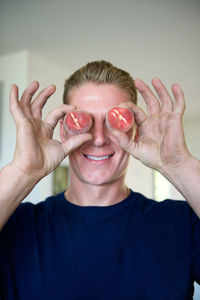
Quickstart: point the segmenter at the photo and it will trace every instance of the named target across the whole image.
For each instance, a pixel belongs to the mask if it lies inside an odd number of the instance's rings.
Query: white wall
[[[0,106],[1,110],[1,139],[0,144],[1,150],[0,163],[0,167],[1,167],[11,161],[15,144],[15,127],[14,122],[9,112],[9,92],[11,83],[16,83],[20,88],[20,92],[26,87],[27,83],[27,71],[28,53],[25,49],[24,51],[1,57],[0,60],[0,80],[2,83],[3,90],[2,93],[2,97]]]
[[[136,192],[140,192],[141,193],[147,197],[152,198],[153,196],[153,170],[145,166],[139,161],[131,157],[130,160],[126,177],[126,183],[129,188]]]
[[[9,112],[9,91],[11,83],[16,83],[19,87],[19,94],[21,95],[23,91],[31,81],[36,80],[40,82],[40,90],[53,83],[56,85],[57,89],[55,94],[50,99],[44,110],[44,118],[46,113],[62,103],[62,98],[64,79],[70,74],[65,69],[29,50],[25,50],[12,54],[0,57],[0,82],[2,82],[3,89],[2,93],[1,114],[1,124],[2,128],[0,145],[1,149],[0,164],[1,168],[10,162],[13,156],[15,145],[15,134],[16,134],[14,122]],[[40,201],[52,194],[52,175],[49,175],[40,182],[26,199],[26,201],[30,201],[35,203]],[[59,131],[56,127],[54,138],[59,138]]]
[[[199,117],[191,118],[184,121],[184,126],[185,130],[186,140],[189,150],[193,155],[199,159],[200,159],[200,115]]]
[[[39,81],[40,85],[40,90],[53,83],[56,85],[56,91],[54,95],[49,99],[43,110],[43,119],[52,110],[56,107],[62,104],[62,97],[63,93],[64,81],[70,74],[70,72],[45,58],[30,50],[29,55],[28,80],[29,83],[35,80]],[[52,173],[44,178],[42,180],[38,185],[38,193],[37,202],[43,200],[48,196],[52,195]],[[59,124],[54,131],[54,138],[59,139]],[[62,164],[68,163],[67,158]]]

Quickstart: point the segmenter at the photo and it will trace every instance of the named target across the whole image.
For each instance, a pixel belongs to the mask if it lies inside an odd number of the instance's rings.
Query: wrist
[[[0,172],[0,187],[1,191],[0,202],[0,231],[10,216],[31,191],[37,183],[38,181],[36,177],[30,176],[22,172],[14,163],[10,163],[10,164],[4,167]]]
[[[191,170],[197,166],[200,163],[199,160],[194,157],[190,154],[189,153],[182,158],[176,163],[170,163],[158,170],[162,175],[168,178],[169,177],[174,177],[174,176],[187,174],[189,170]]]
[[[41,172],[37,172],[37,170],[35,169],[25,167],[25,165],[23,164],[21,164],[13,160],[13,161],[9,163],[6,167],[9,172],[9,173],[13,175],[15,179],[20,180],[22,184],[29,184],[34,185],[36,184],[45,176],[39,173]]]
[[[183,195],[185,199],[190,201],[191,195],[191,190],[195,191],[196,188],[199,181],[200,171],[200,161],[196,158],[191,155],[189,155],[186,159],[181,161],[179,164],[173,165],[169,165],[161,170],[160,172],[166,179],[170,181],[175,188]]]

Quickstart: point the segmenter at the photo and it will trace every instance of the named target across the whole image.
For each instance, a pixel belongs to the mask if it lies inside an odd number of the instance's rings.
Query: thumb
[[[72,151],[77,148],[85,142],[90,140],[92,139],[92,135],[88,133],[84,133],[86,134],[81,134],[69,137],[66,141],[61,143],[61,145],[65,155],[66,156]]]
[[[136,144],[134,140],[129,139],[129,138],[126,134],[122,132],[117,130],[113,130],[112,132],[113,134],[116,138],[119,144],[119,145],[121,148],[129,153],[134,156],[134,152],[135,144]]]

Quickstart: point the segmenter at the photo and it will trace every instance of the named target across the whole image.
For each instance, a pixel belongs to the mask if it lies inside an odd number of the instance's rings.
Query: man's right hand
[[[24,92],[20,100],[18,98],[18,88],[15,84],[11,86],[10,95],[10,111],[14,119],[16,125],[17,133],[16,147],[14,157],[11,165],[16,167],[15,169],[30,177],[33,176],[39,180],[54,170],[72,150],[91,138],[91,134],[83,134],[75,136],[72,136],[62,143],[54,139],[53,138],[53,132],[58,122],[66,113],[75,107],[68,105],[62,105],[50,112],[45,121],[42,121],[42,109],[51,95],[55,92],[56,88],[54,85],[51,85],[40,92],[33,102],[32,99],[39,87],[39,82],[33,81]]]
[[[53,139],[53,132],[59,120],[63,118],[66,113],[75,108],[69,105],[62,105],[50,112],[45,121],[42,121],[42,110],[48,99],[55,91],[55,86],[51,85],[40,92],[33,102],[32,99],[39,87],[39,83],[34,81],[24,92],[20,100],[18,98],[18,88],[15,84],[11,86],[10,95],[10,111],[15,121],[17,133],[15,153],[12,162],[0,171],[0,231],[8,219],[18,206],[31,191],[38,182],[41,179],[55,169],[69,153],[86,141],[90,140],[92,137],[89,133],[81,134],[62,139],[62,142]]]

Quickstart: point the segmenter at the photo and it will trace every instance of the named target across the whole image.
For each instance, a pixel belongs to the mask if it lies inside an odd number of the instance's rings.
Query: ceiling
[[[93,0],[63,0],[59,1],[45,0],[0,0],[0,56],[13,52],[25,49],[31,49],[62,66],[72,72],[89,61],[100,59],[105,59],[126,70],[132,74],[134,78],[140,77],[150,84],[152,78],[156,76],[161,78],[169,88],[174,81],[180,82],[186,95],[187,105],[186,118],[197,118],[200,114],[200,98],[199,94],[200,80],[200,62],[199,58],[200,50],[200,0],[194,0],[103,0],[99,1]]]

